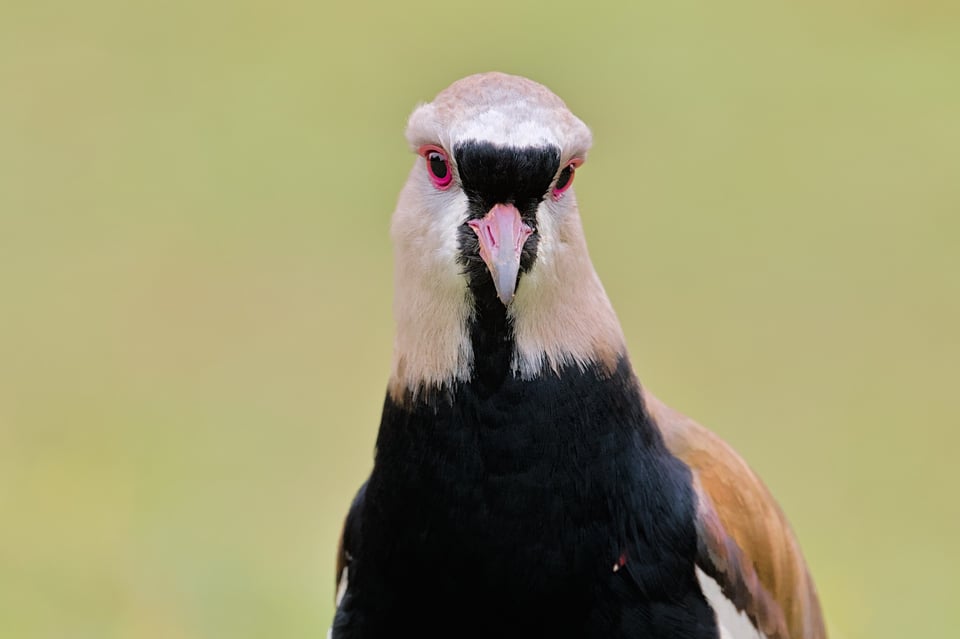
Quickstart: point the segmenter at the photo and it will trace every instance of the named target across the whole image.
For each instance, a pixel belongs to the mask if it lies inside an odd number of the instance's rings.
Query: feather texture
[[[717,581],[725,595],[752,620],[768,639],[820,639],[826,636],[818,597],[798,544],[785,516],[764,484],[735,451],[716,435],[689,418],[668,407],[649,392],[645,392],[645,403],[660,428],[669,449],[692,469],[699,501],[698,508],[699,565],[711,577]]]

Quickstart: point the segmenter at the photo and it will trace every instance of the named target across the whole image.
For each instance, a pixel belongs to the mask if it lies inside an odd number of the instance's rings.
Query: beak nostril
[[[519,211],[512,205],[496,204],[481,220],[469,220],[468,224],[477,236],[479,245],[479,256],[485,263],[492,279],[499,298],[506,306],[512,301],[517,283],[523,246],[531,232],[531,228],[524,224]]]

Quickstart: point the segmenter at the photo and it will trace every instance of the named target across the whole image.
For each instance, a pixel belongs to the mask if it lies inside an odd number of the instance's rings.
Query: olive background
[[[13,0],[0,8],[0,637],[105,638],[323,637],[332,616],[334,548],[349,500],[369,470],[392,350],[390,213],[412,161],[402,133],[411,109],[463,75],[494,69],[530,76],[555,90],[594,131],[595,146],[575,186],[595,265],[621,318],[637,372],[655,393],[729,440],[767,482],[795,526],[819,588],[833,638],[950,637],[956,630],[960,474],[957,470],[960,290],[960,4],[930,0],[771,2],[372,2],[91,0],[83,3]]]

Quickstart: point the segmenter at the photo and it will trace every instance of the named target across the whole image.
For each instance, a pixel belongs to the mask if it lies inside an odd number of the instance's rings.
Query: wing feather
[[[699,567],[719,584],[723,593],[741,611],[745,612],[757,628],[769,639],[824,639],[826,635],[818,597],[798,543],[785,516],[764,484],[735,451],[717,436],[689,418],[669,408],[648,392],[643,391],[647,409],[659,425],[669,450],[691,468],[698,497]]]

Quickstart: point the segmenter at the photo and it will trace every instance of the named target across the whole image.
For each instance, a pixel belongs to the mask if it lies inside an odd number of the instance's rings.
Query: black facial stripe
[[[471,204],[471,214],[482,216],[497,203],[514,204],[520,211],[525,220],[534,215],[537,207],[546,195],[550,184],[559,168],[560,150],[553,146],[529,147],[522,148],[497,146],[488,142],[471,141],[460,144],[454,150],[462,187]]]
[[[555,146],[526,147],[522,148],[498,146],[488,142],[471,141],[460,144],[453,149],[462,187],[468,199],[469,219],[483,218],[495,204],[512,204],[517,207],[524,222],[534,230],[524,246],[521,256],[520,274],[527,272],[535,261],[539,240],[536,215],[537,208],[546,195],[559,166],[560,150]],[[476,300],[496,301],[496,293],[486,267],[479,255],[479,244],[475,232],[465,224],[459,230],[460,259]]]

